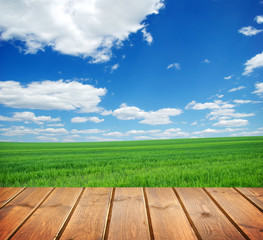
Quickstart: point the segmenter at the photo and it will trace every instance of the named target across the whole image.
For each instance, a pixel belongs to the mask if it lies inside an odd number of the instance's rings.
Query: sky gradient
[[[171,0],[124,0],[86,0],[76,1],[64,0],[32,1],[20,0],[10,1],[0,0],[0,141],[56,142],[103,141],[211,137],[236,136],[263,136],[263,0],[206,0],[202,1],[188,0],[183,1]]]

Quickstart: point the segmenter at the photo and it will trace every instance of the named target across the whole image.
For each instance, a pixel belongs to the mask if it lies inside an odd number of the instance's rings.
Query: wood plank
[[[26,219],[35,209],[35,207],[43,201],[47,195],[51,192],[52,188],[27,188],[12,201],[8,203],[5,207],[0,210],[0,239],[8,239],[12,234]]]
[[[247,198],[252,202],[263,212],[263,188],[237,188],[238,192],[239,191]]]
[[[240,233],[232,224],[209,197],[203,190],[202,188],[175,188],[193,223],[195,226],[202,239],[221,239],[232,240],[245,239]]]
[[[19,240],[24,239],[31,240],[36,239],[41,240],[54,239],[58,233],[62,226],[62,225],[76,202],[82,190],[81,188],[56,188],[38,209],[34,213],[26,222],[15,234],[12,238],[12,240],[15,239]]]
[[[150,239],[150,235],[145,206],[142,189],[138,188],[116,188],[113,203],[111,219],[109,226],[108,240],[114,240],[118,239],[123,240],[129,240],[133,239],[140,240],[145,240]]]
[[[105,227],[107,220],[108,211],[112,193],[112,189],[108,188],[86,188],[69,222],[60,239],[65,240],[72,239],[70,240],[86,239],[92,240],[103,239]]]
[[[0,190],[0,208],[1,208],[13,198],[22,191],[23,191],[24,188],[16,187],[1,187]]]
[[[206,190],[216,201],[220,205],[222,209],[241,229],[250,239],[255,240],[263,239],[263,214],[254,206],[249,202],[241,195],[238,192],[231,188],[206,188]]]
[[[193,239],[197,239],[197,238],[175,194],[172,188],[146,188],[146,192],[150,213],[153,230],[154,240],[166,240],[170,239],[172,240],[181,239],[185,239],[189,240]]]

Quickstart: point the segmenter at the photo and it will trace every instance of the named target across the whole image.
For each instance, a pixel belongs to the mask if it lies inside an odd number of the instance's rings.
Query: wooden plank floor
[[[99,240],[120,240],[124,239],[149,240],[171,240],[176,239],[180,240],[203,239],[215,240],[219,239],[234,240],[244,239],[263,240],[263,188],[0,188],[0,239],[37,240],[54,240],[58,239],[69,240]]]

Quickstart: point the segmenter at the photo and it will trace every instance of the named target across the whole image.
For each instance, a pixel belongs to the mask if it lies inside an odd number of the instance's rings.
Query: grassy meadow
[[[140,186],[147,187],[263,187],[263,137],[231,137],[226,138],[211,138],[189,139],[134,141],[116,142],[76,143],[0,143],[0,188],[9,186],[16,187],[20,186],[27,187],[45,187],[49,186],[64,187],[136,187]]]

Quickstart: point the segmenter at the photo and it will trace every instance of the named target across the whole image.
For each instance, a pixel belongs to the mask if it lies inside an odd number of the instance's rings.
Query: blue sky
[[[10,1],[0,0],[0,136],[0,141],[56,142],[101,141],[156,139],[263,135],[263,0],[205,0],[201,1],[189,0],[182,1],[174,0],[124,0],[88,0],[74,1],[66,0],[30,1],[22,0]]]

